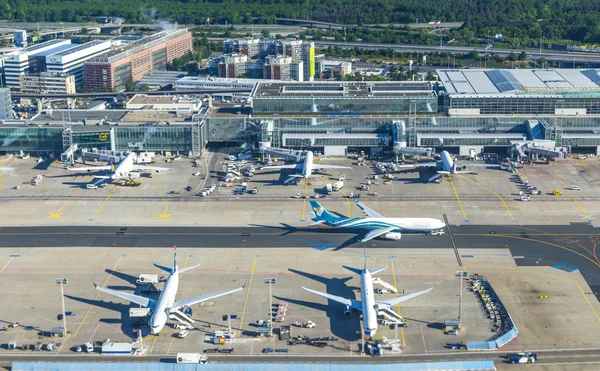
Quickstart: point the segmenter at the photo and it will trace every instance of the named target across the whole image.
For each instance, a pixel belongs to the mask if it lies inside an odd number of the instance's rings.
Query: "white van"
[[[98,186],[94,184],[86,184],[86,188],[89,189],[98,189]]]

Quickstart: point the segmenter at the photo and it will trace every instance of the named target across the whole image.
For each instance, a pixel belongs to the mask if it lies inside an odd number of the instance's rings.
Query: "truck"
[[[326,190],[327,195],[331,195],[332,191],[332,185],[329,183],[327,183],[326,186],[325,190]]]
[[[93,352],[94,348],[94,346],[92,342],[86,342],[83,346],[83,351],[87,353]]]
[[[201,354],[199,353],[178,353],[176,359],[177,363],[190,364],[196,364],[201,363],[205,364],[207,362],[207,358]]]
[[[141,274],[137,280],[136,279],[136,284],[139,285],[144,285],[144,286],[158,283],[159,281],[159,276],[156,274]]]
[[[334,191],[338,191],[343,188],[344,183],[343,181],[339,181],[334,184],[333,189]]]

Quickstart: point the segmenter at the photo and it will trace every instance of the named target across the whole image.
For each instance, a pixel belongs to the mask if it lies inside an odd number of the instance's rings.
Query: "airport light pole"
[[[265,278],[263,282],[269,286],[269,308],[267,320],[267,325],[269,328],[270,336],[272,336],[272,313],[273,309],[272,304],[272,285],[276,284],[277,280],[276,278]]]
[[[63,328],[64,334],[62,335],[66,338],[67,334],[66,317],[65,311],[64,290],[63,286],[67,284],[69,279],[65,278],[56,278],[55,281],[56,284],[60,285],[61,290],[62,310],[63,324]]]

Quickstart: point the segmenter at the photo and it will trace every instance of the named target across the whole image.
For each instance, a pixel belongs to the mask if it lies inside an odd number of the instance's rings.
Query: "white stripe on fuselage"
[[[362,218],[349,223],[339,225],[339,227],[348,228],[361,228],[372,229],[385,227],[383,224],[390,226],[395,226],[400,230],[420,231],[427,232],[443,228],[446,225],[441,221],[434,218],[372,218],[368,217],[366,218]]]
[[[364,269],[361,275],[361,296],[363,319],[365,335],[370,336],[374,336],[377,331],[377,314],[374,307],[375,303],[373,284],[372,277],[368,269]]]

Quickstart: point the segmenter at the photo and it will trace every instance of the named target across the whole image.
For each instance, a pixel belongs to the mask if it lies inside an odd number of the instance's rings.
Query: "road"
[[[345,355],[341,356],[333,355],[281,355],[277,354],[265,355],[246,355],[242,356],[230,355],[208,355],[209,361],[219,363],[310,363],[364,364],[401,363],[434,362],[468,360],[494,360],[497,365],[508,364],[506,357],[506,352],[477,352],[449,351],[442,353],[435,353],[416,355],[406,355],[378,357],[366,357]],[[598,363],[600,368],[600,349],[575,349],[571,350],[537,350],[538,364],[551,365],[555,364],[578,363],[587,364]],[[142,357],[105,356],[99,355],[60,355],[50,354],[52,362],[110,362],[151,362],[174,363],[176,359],[163,355],[149,355]],[[8,356],[0,354],[0,366],[8,366],[13,362],[25,362],[48,361],[48,357],[40,354],[14,355]]]

